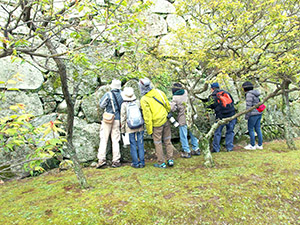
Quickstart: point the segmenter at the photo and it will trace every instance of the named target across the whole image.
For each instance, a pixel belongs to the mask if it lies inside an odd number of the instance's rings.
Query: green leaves
[[[10,106],[10,109],[16,112],[16,114],[6,117],[0,119],[0,149],[7,152],[22,151],[21,149],[23,149],[25,155],[25,149],[28,148],[32,150],[27,153],[27,159],[30,162],[26,163],[26,168],[31,171],[37,171],[41,172],[44,170],[40,167],[40,163],[44,160],[33,160],[36,159],[50,158],[54,156],[62,150],[63,143],[67,140],[64,138],[59,136],[58,133],[65,133],[65,131],[58,127],[62,123],[59,121],[51,121],[45,124],[41,127],[34,127],[30,122],[34,116],[25,112],[25,107],[22,103]],[[53,136],[49,136],[50,132]],[[48,138],[45,140],[46,136]]]

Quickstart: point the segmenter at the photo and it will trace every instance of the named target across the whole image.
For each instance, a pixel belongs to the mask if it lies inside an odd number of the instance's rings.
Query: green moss
[[[224,152],[214,154],[215,168],[210,169],[203,167],[203,156],[187,159],[176,158],[174,168],[158,169],[153,167],[153,162],[147,162],[144,169],[134,169],[127,165],[120,168],[110,168],[99,170],[92,168],[83,168],[91,187],[87,190],[81,190],[76,178],[72,171],[57,172],[59,170],[53,170],[38,177],[8,182],[1,186],[0,213],[0,224],[298,224],[300,220],[299,212],[300,208],[300,151],[289,151],[283,141],[276,141],[264,145],[264,150],[251,151],[243,150],[228,153]],[[300,149],[300,140],[295,142]]]

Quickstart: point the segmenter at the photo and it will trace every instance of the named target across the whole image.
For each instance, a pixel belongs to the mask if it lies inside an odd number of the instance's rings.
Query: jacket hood
[[[261,96],[260,95],[260,92],[257,90],[249,90],[251,91],[247,91],[257,97]]]
[[[152,89],[148,92],[147,91],[146,96],[151,97],[155,97],[158,93],[158,91],[154,88]]]
[[[149,91],[153,89],[153,86],[152,88],[151,83],[149,79],[147,78],[142,78],[141,80],[140,78],[139,85],[139,86],[141,93],[142,96],[148,93]]]

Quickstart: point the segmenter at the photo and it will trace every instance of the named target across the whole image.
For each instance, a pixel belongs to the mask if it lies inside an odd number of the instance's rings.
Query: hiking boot
[[[251,146],[253,145],[249,144],[248,145],[244,147],[244,149],[249,150],[255,150],[256,148],[256,146]]]
[[[106,164],[106,161],[102,160],[99,160],[97,165],[96,166],[97,169],[103,168]]]
[[[140,164],[139,163],[139,168],[144,168],[145,166],[146,165]]]
[[[256,146],[255,145],[256,149],[262,150],[263,148],[262,144],[261,146],[257,145]]]
[[[121,167],[121,163],[119,162],[113,162],[112,165],[113,168]]]
[[[140,168],[140,167],[139,163],[138,165],[133,165],[135,164],[131,163],[131,167],[136,168]]]
[[[169,159],[167,163],[169,167],[173,167],[174,166],[174,162],[171,158],[170,161]]]
[[[184,153],[181,153],[181,157],[184,158],[191,158],[191,153],[189,152],[190,153],[186,152],[182,152]]]
[[[159,164],[155,163],[157,164],[154,164],[154,167],[165,169],[166,167],[166,163]]]
[[[199,156],[201,153],[199,149],[195,150],[194,149],[191,153],[192,155]]]

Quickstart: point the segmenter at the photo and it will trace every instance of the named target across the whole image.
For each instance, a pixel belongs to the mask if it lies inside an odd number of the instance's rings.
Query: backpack
[[[127,106],[127,123],[129,128],[132,129],[141,128],[139,127],[143,126],[144,122],[141,111],[140,110],[136,102],[137,101],[132,101],[134,102],[129,102]]]
[[[228,107],[231,107],[233,103],[233,102],[229,94],[223,91],[218,91],[220,92],[216,93],[217,98],[217,102],[223,106],[225,109],[228,105]]]

